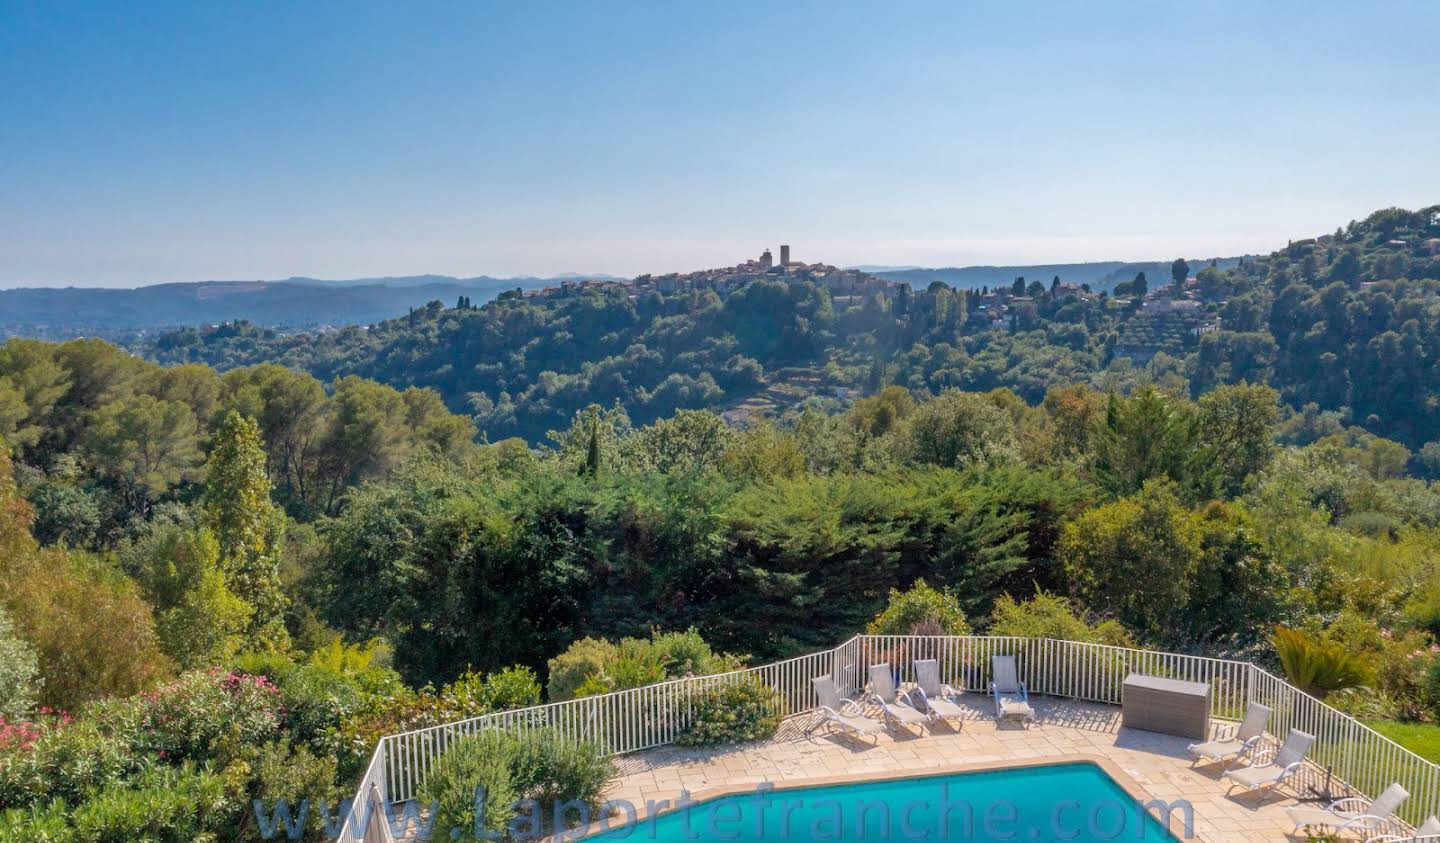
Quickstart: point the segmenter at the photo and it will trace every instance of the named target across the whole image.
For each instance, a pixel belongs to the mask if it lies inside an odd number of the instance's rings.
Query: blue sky
[[[459,275],[669,271],[728,264],[788,241],[798,259],[836,263],[951,265],[1210,256],[1271,249],[1390,205],[1416,207],[1440,202],[1440,3],[719,3],[15,2],[0,0],[0,285],[131,285],[171,280],[442,273]]]

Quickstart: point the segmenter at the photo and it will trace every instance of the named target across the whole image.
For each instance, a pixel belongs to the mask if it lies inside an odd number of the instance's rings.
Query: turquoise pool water
[[[1097,843],[1101,841],[1176,841],[1098,766],[1087,762],[1055,765],[750,793],[702,802],[626,827],[618,817],[610,829],[589,839],[606,842],[623,840],[686,843],[694,841],[793,841],[797,843],[828,841],[1069,841],[1073,843]],[[1183,815],[1177,804],[1174,815],[1183,826]]]

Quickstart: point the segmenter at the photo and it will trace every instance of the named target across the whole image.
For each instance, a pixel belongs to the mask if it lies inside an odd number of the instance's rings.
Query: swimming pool
[[[692,843],[696,841],[791,841],[795,843],[867,841],[1069,841],[1075,843],[1122,840],[1159,842],[1176,840],[1096,763],[1080,762],[787,789],[763,789],[696,802],[627,826],[623,812],[590,841],[653,840],[662,843]],[[1176,829],[1184,824],[1179,804],[1175,806]]]

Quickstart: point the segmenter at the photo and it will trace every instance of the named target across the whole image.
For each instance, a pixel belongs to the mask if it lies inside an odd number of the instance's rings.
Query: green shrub
[[[469,673],[437,693],[429,685],[417,691],[398,685],[391,692],[367,694],[358,710],[344,718],[336,732],[334,750],[341,758],[341,777],[349,779],[359,774],[359,766],[367,763],[376,742],[382,736],[470,718],[504,709],[539,703],[540,686],[532,671],[527,668],[514,666],[483,677]]]
[[[518,797],[512,782],[512,765],[515,755],[515,739],[502,733],[487,731],[457,742],[442,755],[426,778],[418,794],[421,804],[437,804],[435,827],[437,835],[443,837],[450,829],[451,839],[471,843],[491,839],[488,835],[503,833],[514,812],[513,804]],[[476,787],[485,788],[482,817],[476,815]]]
[[[252,779],[249,788],[249,799],[259,799],[266,810],[273,811],[278,800],[287,801],[292,818],[298,816],[301,804],[308,800],[312,806],[306,823],[304,840],[324,840],[324,813],[320,808],[321,804],[333,808],[346,794],[347,787],[337,786],[337,760],[334,756],[315,755],[305,744],[293,745],[280,740],[257,750],[248,765]],[[263,840],[254,824],[254,814],[252,809],[244,815],[244,839]]]
[[[652,633],[651,646],[658,656],[668,678],[705,675],[738,669],[743,666],[743,659],[733,655],[715,652],[693,627],[682,632]]]
[[[220,777],[188,769],[162,769],[145,773],[133,782],[109,786],[76,808],[71,818],[76,840],[88,843],[129,843],[133,841],[153,841],[157,843],[185,843],[214,839],[214,831],[227,831],[232,808]]]
[[[1354,534],[1374,538],[1382,538],[1393,541],[1398,537],[1404,525],[1400,519],[1383,512],[1365,511],[1350,514],[1341,520],[1337,526]]]
[[[618,643],[616,659],[606,667],[602,673],[592,678],[598,679],[607,692],[642,687],[663,681],[667,678],[666,667],[662,653],[646,639],[624,638]]]
[[[445,687],[440,694],[442,699],[462,713],[460,717],[471,717],[486,713],[538,705],[540,701],[541,687],[534,671],[525,666],[515,665],[487,675],[469,672]]]
[[[1430,662],[1426,670],[1424,681],[1423,692],[1424,701],[1432,712],[1440,712],[1440,658],[1434,658]]]
[[[534,799],[547,808],[558,803],[575,801],[582,802],[594,810],[600,806],[607,788],[616,776],[616,769],[597,743],[572,739],[549,728],[528,732],[515,739],[512,773],[513,784],[523,798]]]
[[[587,637],[573,642],[564,652],[549,660],[547,691],[551,702],[565,701],[581,695],[577,692],[590,679],[601,675],[618,657],[618,649],[612,642]]]
[[[689,728],[677,739],[677,743],[688,746],[707,746],[765,739],[774,735],[782,719],[780,699],[774,690],[757,680],[749,678],[708,690],[696,702],[695,717]]]
[[[137,771],[152,761],[134,754],[124,736],[107,734],[93,723],[78,722],[66,726],[47,728],[28,750],[13,748],[0,753],[0,808],[28,808],[59,800],[73,807],[83,801],[89,793]]]
[[[189,768],[162,768],[150,771],[129,782],[113,782],[98,790],[71,811],[61,800],[0,812],[0,840],[30,843],[183,843],[218,840],[217,833],[228,832],[234,808],[219,777]]]
[[[237,661],[243,673],[267,677],[277,690],[284,715],[284,730],[294,739],[332,753],[335,749],[336,733],[344,719],[359,710],[365,702],[366,692],[357,679],[315,665],[296,663],[281,656],[247,656]]]
[[[665,633],[655,630],[648,639],[626,637],[617,643],[588,637],[573,642],[567,650],[549,661],[548,695],[552,702],[645,686],[673,678],[726,672],[742,667],[742,657],[715,652],[693,628],[685,631]]]
[[[460,840],[475,840],[475,787],[485,786],[485,814],[481,819],[481,829],[496,831],[503,829],[515,815],[516,800],[531,799],[541,804],[540,817],[534,817],[537,828],[551,831],[554,805],[577,801],[597,810],[617,772],[597,744],[574,740],[546,728],[519,735],[489,730],[458,742],[442,756],[425,781],[420,794],[421,803],[439,802],[436,832],[442,835],[452,828],[461,828]]]
[[[1127,631],[1116,621],[1108,620],[1094,625],[1088,624],[1076,614],[1070,602],[1065,598],[1040,590],[1030,599],[1020,603],[1007,594],[998,598],[993,613],[989,635],[1046,638],[1133,647],[1134,643]]]
[[[0,719],[19,720],[27,716],[33,707],[38,686],[38,660],[34,649],[24,640],[16,635],[11,622],[4,609],[0,607]]]
[[[69,823],[68,812],[63,802],[56,800],[49,803],[26,808],[14,808],[0,811],[0,841],[7,843],[71,843],[76,839]]]
[[[929,634],[952,635],[968,635],[971,630],[956,596],[952,593],[931,588],[924,579],[917,579],[909,591],[904,592],[891,588],[887,607],[867,625],[866,633],[872,635],[914,635],[917,629],[934,630]]]
[[[173,764],[188,760],[223,767],[247,748],[265,744],[279,736],[282,713],[279,691],[266,677],[216,670],[189,673],[154,693],[95,705],[89,715],[111,733],[127,736],[136,755],[152,755]]]

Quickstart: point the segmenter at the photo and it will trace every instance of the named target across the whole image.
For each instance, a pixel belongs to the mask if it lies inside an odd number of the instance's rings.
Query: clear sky
[[[1269,250],[1387,206],[1420,207],[1440,200],[1440,3],[1322,2],[1057,3],[541,2],[16,2],[0,0],[0,285],[131,285],[171,280],[443,274],[642,273],[725,265],[788,241],[797,259],[835,263],[950,265],[1196,257]]]

